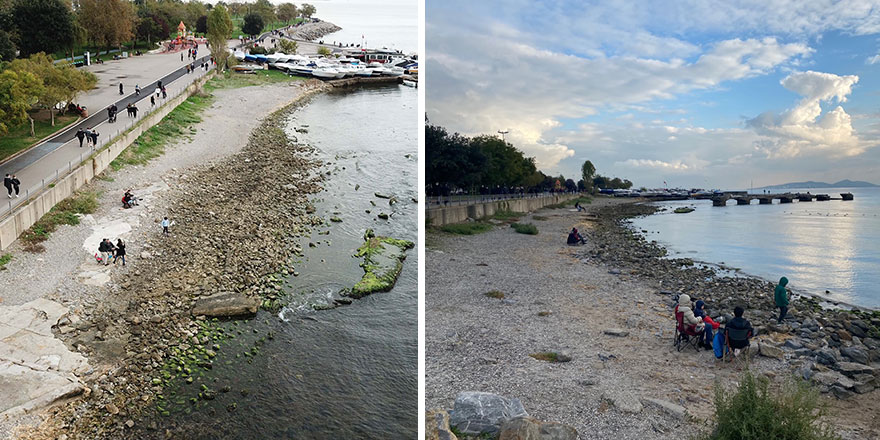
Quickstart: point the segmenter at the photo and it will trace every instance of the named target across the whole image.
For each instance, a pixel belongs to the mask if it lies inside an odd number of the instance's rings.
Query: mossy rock
[[[410,241],[397,239],[389,237],[376,236],[371,228],[364,233],[364,243],[357,251],[354,257],[363,257],[365,261],[361,264],[365,273],[361,280],[349,291],[348,296],[355,298],[359,298],[375,292],[382,292],[390,290],[394,285],[402,269],[406,255],[405,251],[414,247],[414,243]]]

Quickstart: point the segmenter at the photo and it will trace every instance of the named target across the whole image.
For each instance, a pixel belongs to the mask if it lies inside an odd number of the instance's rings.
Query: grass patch
[[[500,211],[496,211],[492,216],[492,218],[500,220],[518,220],[518,218],[527,214],[523,213],[516,212],[509,210],[502,210]]]
[[[10,262],[13,258],[13,254],[5,254],[1,256],[0,257],[0,270],[5,270],[5,265]]]
[[[221,74],[217,74],[205,84],[204,88],[208,93],[218,89],[231,89],[244,87],[265,85],[275,83],[306,80],[306,77],[292,76],[288,76],[287,74],[277,70],[261,70],[251,74],[244,74],[227,71]]]
[[[78,120],[78,116],[72,113],[64,115],[56,115],[55,120],[55,127],[51,125],[50,115],[45,111],[34,113],[30,116],[35,119],[34,124],[34,130],[35,136],[30,137],[30,122],[21,125],[10,129],[6,135],[0,137],[0,161],[9,157],[32,146],[37,142],[46,137],[60,131],[69,126]]]
[[[167,145],[180,139],[195,134],[192,126],[202,120],[200,113],[213,102],[213,95],[198,93],[191,96],[168,114],[157,124],[142,134],[114,160],[110,164],[113,170],[117,171],[127,165],[146,165],[150,160],[163,154]]]
[[[516,232],[521,234],[536,235],[538,234],[538,230],[536,226],[532,224],[528,223],[524,224],[514,223],[510,225]]]
[[[553,313],[549,311],[542,311],[537,313],[537,315],[541,317],[545,317],[550,315]]]
[[[540,221],[545,221],[549,219],[548,217],[537,215],[533,215],[532,218],[533,220]]]
[[[490,298],[498,299],[502,299],[506,296],[505,295],[504,293],[497,290],[491,290],[491,291],[484,293],[484,295]]]
[[[440,230],[444,232],[461,235],[474,235],[486,232],[492,229],[492,225],[486,223],[472,222],[462,223],[450,224],[442,226]]]
[[[566,201],[556,204],[546,205],[542,208],[547,209],[560,209],[569,207],[573,207],[575,204],[579,203],[580,205],[591,204],[593,198],[586,196],[579,196],[579,197]]]
[[[769,380],[764,377],[755,377],[747,371],[744,375],[738,387],[732,390],[726,390],[715,384],[715,419],[708,437],[712,440],[739,440],[782,439],[825,440],[839,439],[830,426],[820,423],[819,419],[825,414],[825,408],[819,399],[818,392],[803,381],[790,381],[779,391],[769,391]],[[703,435],[698,438],[707,438]]]
[[[61,201],[26,231],[22,234],[20,238],[25,245],[26,249],[37,251],[41,248],[36,245],[48,239],[50,234],[56,230],[59,225],[79,225],[79,219],[78,214],[89,214],[94,212],[98,206],[97,193],[93,192],[81,192]]]
[[[555,363],[559,361],[558,358],[558,354],[555,352],[539,352],[537,353],[529,354],[529,356],[537,360]]]

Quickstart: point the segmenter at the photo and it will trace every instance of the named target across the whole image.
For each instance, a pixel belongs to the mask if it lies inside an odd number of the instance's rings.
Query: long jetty
[[[778,199],[780,203],[791,203],[795,201],[804,202],[838,200],[853,200],[853,194],[849,193],[841,193],[839,198],[824,194],[798,193],[793,193],[789,192],[785,193],[769,194],[750,194],[745,191],[730,191],[709,195],[692,197],[698,199],[708,199],[712,200],[714,206],[726,206],[729,200],[736,200],[736,205],[747,205],[751,204],[753,200],[758,200],[760,204],[772,204],[774,199]]]

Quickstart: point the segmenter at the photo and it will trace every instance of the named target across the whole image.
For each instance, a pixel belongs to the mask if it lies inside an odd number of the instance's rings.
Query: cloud
[[[678,171],[688,170],[697,168],[697,165],[689,165],[681,161],[667,162],[658,160],[642,159],[630,159],[616,164],[636,168],[651,168]]]
[[[844,103],[859,79],[856,75],[839,76],[835,74],[811,71],[793,73],[782,80],[781,85],[803,97],[796,106],[778,115],[767,112],[747,121],[747,125],[763,136],[760,148],[770,157],[795,157],[803,154],[828,153],[832,156],[853,156],[863,153],[871,144],[860,140],[853,129],[851,116],[839,105],[823,114],[821,104]]]
[[[880,62],[880,54],[876,54],[878,55],[875,55],[866,59],[866,64],[872,65],[877,63]]]

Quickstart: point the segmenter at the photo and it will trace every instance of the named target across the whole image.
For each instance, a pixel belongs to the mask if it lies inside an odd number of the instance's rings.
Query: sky
[[[426,0],[425,56],[426,112],[431,123],[465,135],[492,134],[508,129],[505,139],[533,158],[544,173],[578,178],[582,162],[591,159],[600,174],[631,179],[636,186],[738,189],[805,180],[833,182],[844,179],[880,181],[880,0],[618,1],[500,1]]]

